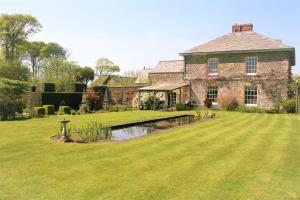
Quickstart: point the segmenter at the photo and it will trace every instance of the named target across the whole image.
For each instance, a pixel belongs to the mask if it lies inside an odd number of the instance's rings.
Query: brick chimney
[[[249,31],[253,31],[253,25],[252,23],[248,23],[246,24],[236,24],[232,25],[232,32],[238,32]]]

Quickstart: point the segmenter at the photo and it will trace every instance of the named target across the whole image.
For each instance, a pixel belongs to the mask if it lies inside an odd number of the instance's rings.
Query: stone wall
[[[148,80],[150,85],[152,85],[165,82],[175,82],[183,80],[183,73],[181,72],[170,72],[168,73],[149,73],[148,76]]]
[[[257,66],[257,76],[268,76],[271,72],[273,70],[278,73],[282,74],[282,78],[289,78],[291,74],[291,67],[289,61],[289,53],[285,52],[274,52],[270,53],[258,53],[236,54],[226,54],[204,55],[185,56],[186,68],[186,73],[185,77],[188,79],[203,78],[208,78],[208,58],[219,58],[218,73],[217,77],[226,77],[224,78],[233,77],[247,76],[246,70],[245,57],[258,57]]]
[[[273,103],[271,98],[266,93],[263,89],[262,85],[258,82],[256,83],[250,82],[246,80],[222,81],[216,81],[213,83],[207,83],[206,81],[200,80],[194,80],[191,82],[192,92],[192,98],[191,96],[192,101],[194,100],[202,105],[207,96],[207,89],[208,85],[214,85],[218,86],[218,101],[220,100],[221,96],[225,97],[234,98],[238,101],[239,105],[245,105],[245,87],[253,84],[257,85],[258,94],[257,99],[257,108],[272,109],[273,107]],[[288,90],[287,88],[283,88],[282,92],[282,96],[287,99]]]
[[[291,75],[291,68],[289,60],[289,54],[285,52],[274,52],[270,53],[258,53],[236,54],[208,55],[203,55],[185,56],[186,66],[185,73],[185,79],[192,81],[192,99],[202,104],[207,95],[207,85],[218,85],[218,96],[223,95],[235,96],[240,105],[244,105],[245,100],[244,94],[245,86],[252,84],[257,80],[258,92],[257,107],[262,108],[269,109],[273,108],[273,104],[271,98],[266,94],[258,80],[271,78],[272,69],[280,80],[288,80]],[[249,77],[246,72],[245,57],[250,57],[254,56],[258,57],[257,66],[257,75]],[[207,64],[208,58],[219,58],[218,71],[218,76],[208,76],[208,68]],[[287,86],[283,84],[282,95],[286,99],[288,90]]]
[[[126,86],[110,87],[108,88],[109,98],[109,104],[122,104],[123,102],[124,93],[127,97],[128,106],[129,105],[131,105],[136,106],[134,105],[138,103],[138,89],[145,86],[140,85],[138,86]]]

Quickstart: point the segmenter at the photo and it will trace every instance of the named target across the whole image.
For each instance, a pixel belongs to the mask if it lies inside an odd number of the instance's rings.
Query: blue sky
[[[254,24],[254,31],[275,39],[281,39],[284,43],[296,47],[296,63],[300,63],[300,55],[298,49],[300,49],[300,1],[296,0],[275,1],[267,0],[251,0],[246,1],[234,0],[225,1],[203,0],[150,0],[146,1],[138,0],[79,0],[0,0],[0,13],[24,13],[33,15],[43,24],[43,30],[33,36],[30,40],[39,40],[57,42],[66,48],[71,54],[70,58],[82,65],[94,66],[97,58],[106,57],[112,60],[121,67],[122,71],[133,69],[140,69],[144,67],[153,67],[161,60],[181,59],[178,53],[197,45],[225,34],[231,32],[231,25],[235,23],[245,23],[250,22]],[[293,71],[300,74],[300,69],[295,66]]]

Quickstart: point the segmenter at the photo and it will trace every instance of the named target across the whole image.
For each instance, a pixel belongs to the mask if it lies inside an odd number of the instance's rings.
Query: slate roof
[[[225,35],[203,44],[190,49],[180,54],[182,55],[186,54],[199,53],[205,53],[220,52],[233,51],[266,50],[274,50],[285,49],[290,50],[294,49],[294,47],[287,45],[283,43],[279,40],[275,40],[252,31],[245,31],[241,32],[237,32],[229,33]]]
[[[184,68],[184,61],[182,60],[173,60],[169,61],[160,61],[156,67],[149,73],[160,73],[177,72],[183,72]]]

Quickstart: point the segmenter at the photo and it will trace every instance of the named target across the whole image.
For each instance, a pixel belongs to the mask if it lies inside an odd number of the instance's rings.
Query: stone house
[[[208,42],[190,49],[180,54],[183,58],[183,61],[175,61],[161,62],[165,70],[149,73],[149,81],[151,85],[140,89],[141,92],[150,91],[157,91],[156,88],[161,84],[169,86],[173,84],[181,85],[180,89],[169,87],[168,94],[173,93],[173,101],[177,103],[182,102],[195,101],[202,105],[207,97],[214,105],[219,106],[222,100],[230,98],[234,98],[238,101],[239,105],[244,105],[267,109],[273,108],[275,102],[274,91],[281,100],[287,98],[288,92],[288,83],[292,78],[291,69],[295,64],[295,48],[287,45],[278,40],[272,39],[254,32],[252,24],[234,24],[232,27],[232,32]],[[165,104],[174,107],[174,103],[170,105],[169,102]],[[186,89],[182,96],[182,88]]]
[[[172,60],[170,61],[160,61],[156,67],[148,73],[148,82],[149,86],[145,87],[139,89],[139,97],[141,101],[142,101],[152,95],[154,95],[159,98],[161,103],[163,107],[175,107],[176,103],[187,102],[190,95],[190,82],[185,80],[184,79],[184,60]]]

